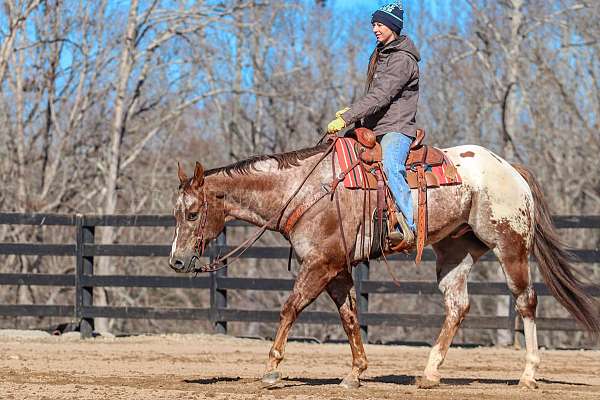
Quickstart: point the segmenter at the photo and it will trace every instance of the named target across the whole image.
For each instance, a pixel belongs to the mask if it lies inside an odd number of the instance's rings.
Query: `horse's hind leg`
[[[529,250],[525,239],[516,239],[508,237],[500,240],[494,251],[501,264],[507,280],[508,286],[514,297],[517,310],[522,318],[524,325],[526,348],[526,364],[525,369],[520,380],[520,385],[530,388],[537,388],[537,384],[535,380],[535,374],[540,363],[540,359],[538,349],[536,324],[535,319],[537,304],[537,296],[533,287],[528,259]]]
[[[335,303],[338,308],[343,327],[348,337],[353,359],[351,372],[342,381],[341,386],[348,389],[358,388],[360,385],[360,376],[367,368],[367,360],[360,334],[360,328],[357,313],[355,293],[352,289],[353,287],[353,279],[348,271],[344,270],[331,281],[327,287],[327,292]]]
[[[289,332],[293,324],[302,310],[312,303],[325,289],[329,283],[338,273],[339,269],[334,268],[324,260],[315,258],[313,261],[305,261],[299,274],[296,280],[292,291],[282,308],[280,315],[280,321],[274,342],[269,353],[269,358],[266,369],[262,379],[263,384],[267,386],[273,385],[281,379],[281,374],[277,369],[284,356],[285,345],[287,341]]]
[[[422,378],[417,381],[418,388],[429,388],[439,385],[440,379],[439,367],[442,365],[456,332],[469,309],[469,301],[467,289],[467,279],[473,264],[490,249],[476,238],[471,232],[459,238],[455,239],[447,238],[433,245],[436,256],[436,270],[438,285],[443,294],[446,312],[446,316],[441,331],[437,340],[430,352],[429,359]]]

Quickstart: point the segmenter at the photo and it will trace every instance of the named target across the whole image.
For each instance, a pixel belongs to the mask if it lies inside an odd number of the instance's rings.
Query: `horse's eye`
[[[187,219],[190,221],[194,221],[198,219],[198,213],[192,212],[190,212],[189,214],[188,212]]]

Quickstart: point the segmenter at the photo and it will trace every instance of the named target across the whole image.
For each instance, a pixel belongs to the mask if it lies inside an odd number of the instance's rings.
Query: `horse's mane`
[[[286,169],[295,166],[299,166],[301,161],[318,154],[322,153],[330,147],[330,143],[324,143],[313,147],[282,153],[267,155],[259,155],[248,158],[226,166],[212,169],[206,171],[205,176],[213,175],[220,173],[224,173],[230,176],[234,173],[245,175],[256,169],[255,164],[262,161],[275,160],[278,164],[278,169]]]

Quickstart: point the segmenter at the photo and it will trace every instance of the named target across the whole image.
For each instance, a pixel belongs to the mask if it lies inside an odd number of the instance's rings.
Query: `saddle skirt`
[[[441,186],[462,184],[462,180],[456,168],[443,151],[432,147],[428,147],[424,155],[423,150],[412,150],[408,158],[405,166],[407,174],[406,176],[408,184],[411,189],[418,189],[418,182],[417,173],[414,167],[414,163],[420,161],[425,156],[425,175],[428,188],[436,188]],[[336,153],[340,167],[342,171],[348,171],[344,178],[344,186],[349,189],[356,189],[377,190],[377,183],[375,173],[375,166],[371,164],[363,162],[359,162],[362,146],[357,139],[348,137],[338,139],[336,143]],[[352,165],[355,165],[352,169],[348,170]]]

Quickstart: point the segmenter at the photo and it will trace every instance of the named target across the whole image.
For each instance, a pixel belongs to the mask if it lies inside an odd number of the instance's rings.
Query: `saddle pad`
[[[354,145],[356,141],[350,138],[339,138],[336,143],[336,153],[341,171],[336,171],[338,175],[342,171],[346,171],[359,158]],[[346,188],[353,189],[364,188],[366,180],[363,170],[359,162],[352,170],[348,172],[344,179],[344,185]]]
[[[428,187],[436,187],[448,185],[458,185],[462,183],[460,175],[449,158],[444,156],[444,164],[437,166],[427,168],[426,175],[434,175],[433,179],[427,176]],[[336,144],[336,154],[341,170],[337,172],[338,174],[342,171],[346,171],[359,157],[355,148],[356,141],[351,138],[339,138]],[[367,189],[371,190],[377,187],[373,184],[369,185],[369,181],[365,175],[365,171],[359,163],[344,177],[344,186],[349,189]],[[416,180],[416,176],[408,178],[409,186],[413,189],[417,188]],[[447,168],[452,168],[454,173],[446,173]],[[413,172],[407,171],[409,176]],[[374,176],[371,177],[374,182]],[[449,176],[454,178],[453,180]]]
[[[462,180],[460,175],[458,171],[449,158],[445,157],[445,162],[441,165],[436,167],[432,167],[432,171],[438,179],[440,186],[448,185],[461,184]],[[452,174],[447,173],[446,171],[449,167],[453,169]]]
[[[460,185],[462,182],[460,175],[448,157],[444,157],[444,164],[433,167],[429,167],[424,173],[434,175],[433,184],[427,178],[427,186],[432,187],[452,185]],[[411,189],[415,189],[419,186],[416,183],[416,175],[413,180],[410,176],[408,180]],[[415,174],[415,172],[407,171],[408,175]],[[446,172],[451,169],[450,173]]]

